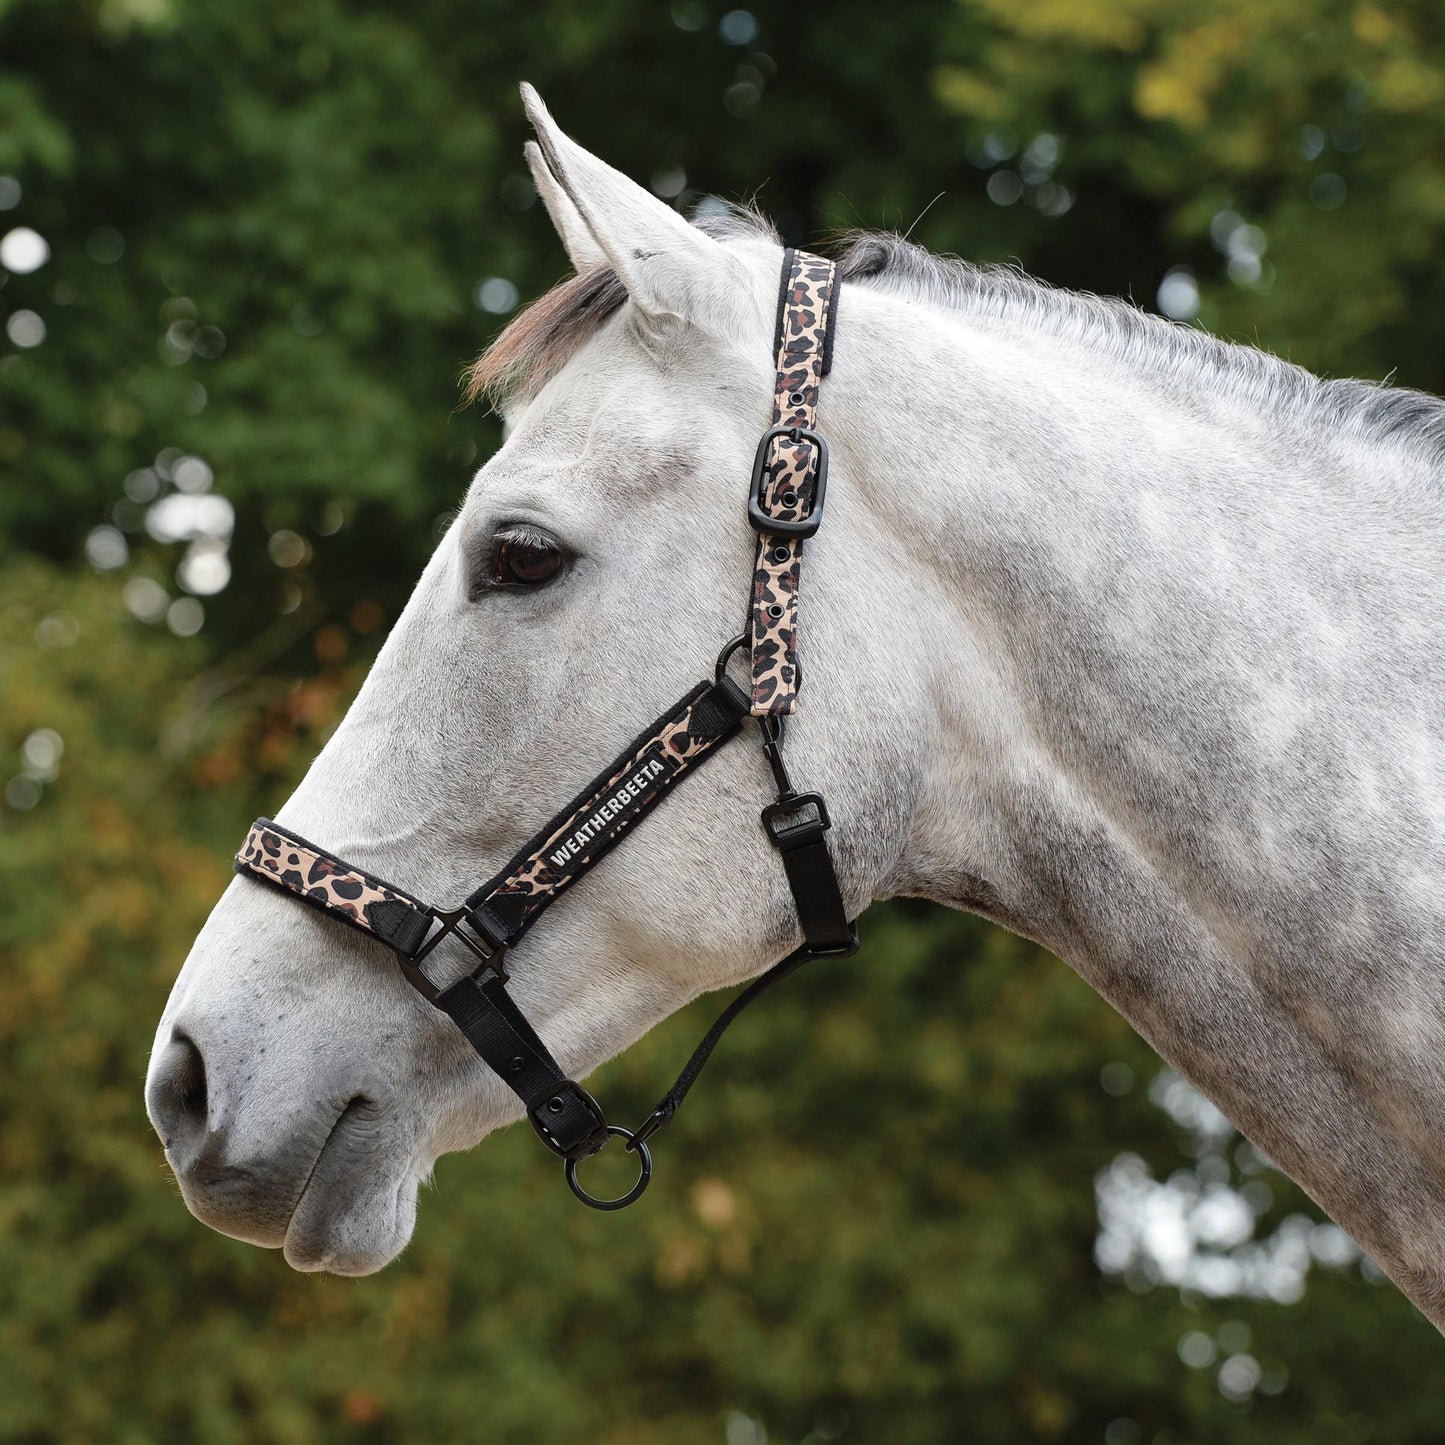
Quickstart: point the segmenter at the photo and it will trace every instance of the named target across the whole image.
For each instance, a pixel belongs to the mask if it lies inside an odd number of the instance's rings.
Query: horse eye
[[[554,579],[562,569],[565,559],[561,548],[553,539],[538,533],[527,532],[500,537],[494,550],[492,585],[506,587],[537,587]]]

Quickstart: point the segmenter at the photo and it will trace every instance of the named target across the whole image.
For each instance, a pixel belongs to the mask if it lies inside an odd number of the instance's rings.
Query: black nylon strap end
[[[462,979],[437,995],[432,1003],[451,1018],[483,1060],[525,1104],[529,1123],[549,1149],[566,1158],[579,1159],[598,1151],[607,1140],[607,1126],[601,1108],[580,1085],[566,1077],[513,1000],[500,977],[491,974],[482,982],[474,976]]]
[[[725,674],[699,702],[694,714],[696,730],[712,736],[729,734],[737,728],[750,709],[750,698]]]
[[[370,930],[376,937],[408,958],[412,958],[425,940],[430,929],[430,918],[398,899],[369,903],[365,910],[366,921]]]

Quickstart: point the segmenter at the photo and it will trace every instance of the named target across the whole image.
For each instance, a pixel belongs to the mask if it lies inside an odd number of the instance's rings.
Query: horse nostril
[[[207,1078],[203,1055],[192,1039],[178,1030],[173,1035],[150,1081],[147,1101],[152,1119],[167,1150],[190,1152],[191,1148],[199,1145],[206,1133],[208,1112]]]

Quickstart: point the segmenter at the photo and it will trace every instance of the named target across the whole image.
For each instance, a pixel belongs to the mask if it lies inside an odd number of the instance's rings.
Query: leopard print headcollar
[[[533,836],[503,868],[455,909],[440,909],[301,838],[288,827],[264,818],[254,823],[235,859],[235,872],[269,884],[393,948],[407,980],[459,1028],[489,1067],[524,1101],[529,1122],[546,1145],[566,1160],[568,1184],[583,1202],[601,1209],[622,1208],[640,1196],[652,1173],[647,1139],[671,1119],[724,1030],[745,1004],[811,957],[851,954],[859,944],[841,895],[826,837],[831,824],[822,795],[794,790],[782,759],[782,718],[794,708],[801,678],[797,655],[797,613],[802,544],[821,523],[827,480],[827,446],[815,428],[819,386],[829,368],[838,283],[833,263],[791,248],[784,255],[775,344],[776,375],[771,425],[757,448],[747,512],[758,537],[747,632],[723,648],[713,679],[698,684],[650,726]],[[634,1132],[609,1124],[596,1100],[563,1072],[507,989],[506,955],[545,910],[655,808],[668,792],[735,735],[749,712],[755,718],[779,797],[761,810],[761,823],[783,866],[805,943],[757,979],[724,1013],[652,1115]],[[638,1182],[613,1201],[593,1198],[577,1183],[576,1163],[603,1147],[611,1135],[623,1135],[642,1161]],[[442,980],[426,972],[428,957],[448,938],[470,952],[451,955],[452,977]],[[745,647],[750,658],[748,692],[727,677],[728,659]],[[469,971],[456,976],[458,958]]]

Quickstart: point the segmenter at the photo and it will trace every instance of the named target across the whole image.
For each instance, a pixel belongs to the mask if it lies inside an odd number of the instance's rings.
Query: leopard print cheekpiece
[[[808,252],[788,250],[785,259],[777,339],[773,427],[814,429],[820,383],[829,366],[828,338],[838,291],[835,264]],[[798,690],[797,617],[802,539],[760,530],[753,582],[750,619],[752,696],[750,710],[753,716],[778,716],[792,712]],[[770,445],[758,499],[759,509],[769,517],[792,522],[808,516],[813,509],[821,459],[813,442],[805,437],[777,436]]]

